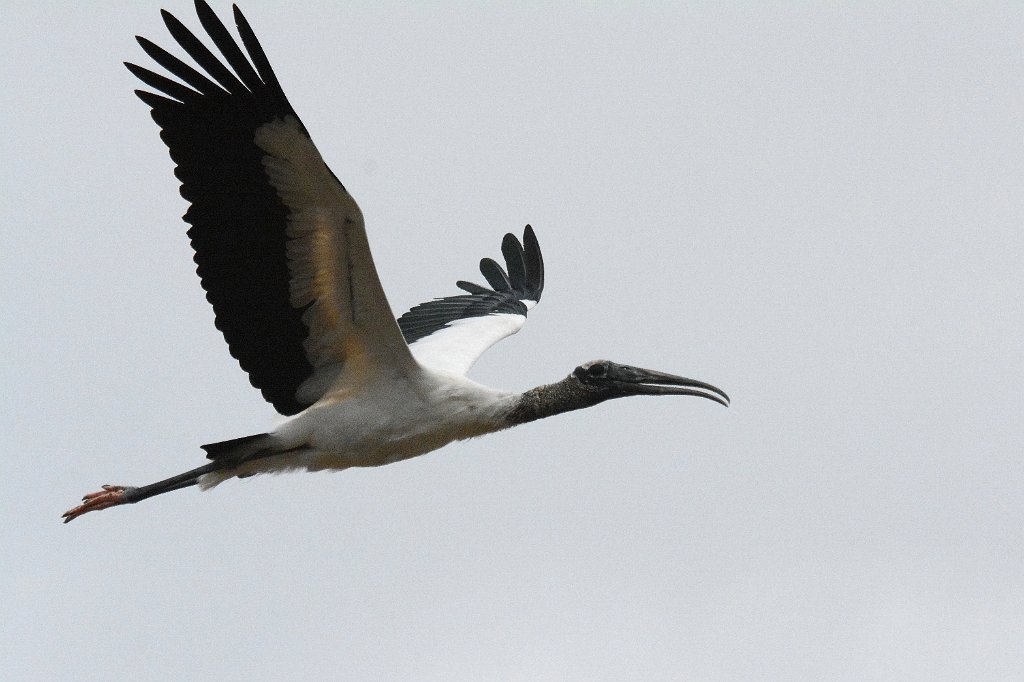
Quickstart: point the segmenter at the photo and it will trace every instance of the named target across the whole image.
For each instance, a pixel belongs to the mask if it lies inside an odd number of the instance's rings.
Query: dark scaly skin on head
[[[505,417],[508,427],[574,410],[590,407],[609,399],[643,395],[686,395],[702,397],[727,406],[730,400],[723,391],[707,383],[656,371],[599,360],[582,364],[562,381],[542,386],[526,391]]]

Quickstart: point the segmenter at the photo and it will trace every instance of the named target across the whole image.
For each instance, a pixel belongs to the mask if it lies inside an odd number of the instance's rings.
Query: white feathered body
[[[251,460],[234,470],[205,474],[198,484],[205,490],[235,476],[300,470],[315,471],[380,466],[431,452],[454,441],[466,439],[505,428],[504,416],[515,406],[518,394],[492,389],[457,375],[422,368],[411,377],[388,377],[355,390],[343,388],[329,393],[309,408],[283,424],[270,434],[271,448],[283,454]]]

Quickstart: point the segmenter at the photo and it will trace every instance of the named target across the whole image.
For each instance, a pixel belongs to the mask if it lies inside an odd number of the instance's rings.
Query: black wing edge
[[[165,10],[161,12],[167,30],[196,66],[191,66],[145,38],[136,38],[143,50],[174,79],[126,62],[126,68],[154,91],[136,90],[136,95],[146,103],[176,166],[175,174],[181,182],[181,195],[191,204],[184,216],[202,286],[215,312],[215,323],[252,383],[280,414],[293,415],[309,406],[296,400],[296,390],[314,371],[302,346],[309,333],[301,319],[303,310],[291,307],[286,247],[288,210],[268,181],[262,163],[263,152],[253,142],[256,129],[275,119],[293,115],[303,132],[308,135],[288,101],[253,30],[236,5],[233,9],[235,24],[245,52],[205,0],[196,0],[195,7],[200,23],[221,56],[215,54],[179,20]]]
[[[502,253],[506,262],[507,272],[493,259],[485,258],[480,261],[480,270],[492,289],[461,280],[456,283],[459,288],[473,295],[484,291],[515,294],[517,299],[539,302],[544,287],[544,271],[543,260],[539,244],[532,226],[528,224],[525,228],[522,243],[513,233],[507,233],[502,240]]]
[[[506,263],[507,271],[491,258],[483,258],[480,263],[480,271],[492,288],[461,280],[455,285],[468,294],[440,298],[417,305],[397,319],[407,344],[411,344],[444,328],[457,320],[497,313],[527,314],[527,308],[523,301],[539,302],[544,287],[544,265],[539,243],[532,227],[526,224],[522,243],[513,233],[507,233],[502,240],[502,253]]]

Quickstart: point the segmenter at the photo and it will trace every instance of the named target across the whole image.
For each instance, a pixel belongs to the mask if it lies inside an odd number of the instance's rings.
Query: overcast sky
[[[471,375],[481,382],[519,390],[561,378],[582,361],[606,358],[710,381],[733,396],[731,408],[692,398],[622,399],[381,468],[231,481],[208,493],[190,489],[60,525],[60,514],[101,483],[146,484],[203,463],[199,444],[265,431],[280,420],[227,352],[195,276],[172,165],[122,60],[150,66],[133,35],[172,47],[155,3],[7,2],[0,28],[0,174],[4,470],[1,535],[0,677],[6,680],[212,679],[609,680],[1021,679],[1024,675],[1024,359],[1024,272],[1024,6],[1017,3],[742,3],[489,7],[475,4],[249,3],[242,5],[292,101],[328,162],[362,206],[382,280],[396,313],[475,278],[479,257],[498,255],[502,234],[534,224],[548,265],[544,299],[522,332],[486,354]],[[190,1],[166,0],[188,26],[198,27]]]

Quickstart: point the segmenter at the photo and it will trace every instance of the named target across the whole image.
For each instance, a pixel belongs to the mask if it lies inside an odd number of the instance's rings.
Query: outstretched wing
[[[506,262],[507,272],[494,260],[486,257],[480,261],[480,270],[492,288],[458,280],[457,287],[469,293],[434,300],[417,305],[400,317],[398,323],[414,357],[419,363],[432,369],[460,375],[464,375],[480,356],[498,341],[517,332],[525,323],[528,310],[539,302],[544,286],[544,272],[542,255],[532,226],[526,225],[522,244],[514,234],[506,234],[502,243],[502,253]]]
[[[245,53],[204,0],[195,1],[200,23],[221,55],[214,54],[172,14],[161,12],[169,32],[197,69],[142,37],[136,38],[146,53],[177,80],[126,62],[127,69],[157,92],[135,91],[150,108],[175,164],[182,196],[192,204],[184,215],[202,285],[214,310],[216,325],[251,382],[281,414],[293,415],[318,400],[333,384],[363,380],[374,372],[414,372],[415,363],[396,323],[376,273],[359,207],[325,163],[287,99],[260,44],[242,13],[234,6],[234,19]]]

